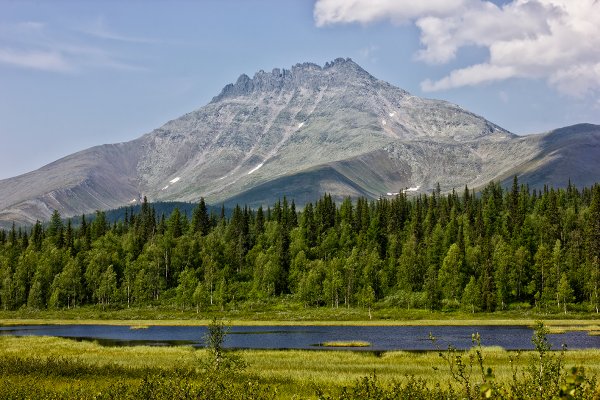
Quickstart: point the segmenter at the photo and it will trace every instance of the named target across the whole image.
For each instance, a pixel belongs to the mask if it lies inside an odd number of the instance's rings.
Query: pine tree
[[[264,232],[264,225],[265,221],[263,209],[261,204],[258,209],[256,213],[255,224],[255,235],[258,236]]]
[[[202,196],[197,207],[193,211],[191,228],[193,233],[199,233],[202,237],[208,234],[210,227],[210,221],[207,209],[204,198]]]
[[[423,289],[426,295],[426,305],[431,311],[438,309],[440,305],[441,293],[438,281],[438,276],[436,268],[434,265],[430,265],[425,276],[424,284]]]
[[[91,246],[91,239],[90,228],[86,221],[85,215],[82,214],[81,219],[81,225],[79,231],[79,236],[82,240],[83,238],[84,249],[88,250]]]
[[[289,229],[292,229],[298,226],[297,212],[296,209],[295,201],[292,199],[289,212],[288,219]]]
[[[108,220],[107,221],[105,212],[101,211],[96,211],[95,218],[91,225],[92,225],[92,240],[95,240],[106,234],[109,228]]]
[[[175,239],[181,236],[183,232],[183,218],[180,211],[178,207],[176,207],[171,214],[167,223],[168,227],[168,233]]]
[[[514,174],[512,188],[508,195],[508,231],[510,235],[514,236],[519,229],[522,222],[522,217],[520,213],[519,204],[519,193],[518,178]]]
[[[64,238],[63,228],[64,228],[62,220],[60,214],[57,210],[54,210],[52,215],[50,221],[47,232],[47,234],[50,239],[52,243],[55,247],[60,248],[63,246]]]
[[[589,216],[587,220],[587,236],[588,258],[589,260],[593,260],[596,258],[600,259],[600,184],[596,184],[592,189],[592,194],[589,209]]]
[[[67,226],[65,232],[64,238],[65,246],[73,256],[75,254],[74,241],[74,233],[72,227],[71,219],[69,218],[67,222]]]
[[[47,231],[47,235],[52,238],[56,238],[56,237],[63,228],[63,224],[60,213],[56,210],[54,210],[51,216],[51,217]]]
[[[36,251],[40,251],[42,247],[43,235],[43,231],[42,226],[39,220],[37,220],[33,228],[32,227],[31,238],[31,242],[33,246]]]
[[[302,215],[302,221],[301,226],[305,235],[307,243],[309,247],[313,247],[316,245],[317,235],[317,228],[313,211],[312,203],[308,203],[305,207],[304,211]]]

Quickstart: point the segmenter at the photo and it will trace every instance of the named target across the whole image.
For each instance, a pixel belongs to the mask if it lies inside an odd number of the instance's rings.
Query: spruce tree
[[[208,234],[210,227],[210,221],[209,216],[205,202],[204,198],[202,196],[197,207],[194,208],[192,216],[192,221],[191,228],[193,233],[199,233],[202,237]]]

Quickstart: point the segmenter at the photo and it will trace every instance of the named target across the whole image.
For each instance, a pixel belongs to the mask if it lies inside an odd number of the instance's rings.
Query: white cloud
[[[73,35],[73,31],[66,30],[56,30],[40,22],[28,21],[0,27],[0,64],[9,65],[15,67],[56,72],[77,72],[88,69],[134,70],[138,71],[144,69],[136,65],[130,63],[118,56],[106,46],[100,46],[88,44],[80,37]]]
[[[0,63],[31,69],[36,69],[40,70],[66,72],[72,70],[71,66],[60,53],[45,51],[38,51],[34,50],[30,51],[18,51],[10,49],[6,49],[0,48]]]
[[[498,66],[487,64],[480,64],[452,71],[449,75],[437,81],[433,82],[429,80],[422,82],[421,87],[424,91],[433,91],[444,90],[464,86],[472,86],[487,82],[502,80],[515,76],[515,69],[509,66]]]
[[[445,15],[459,9],[463,4],[470,0],[429,0],[425,1],[403,0],[318,0],[315,5],[314,12],[314,16],[317,26],[322,26],[330,24],[355,22],[366,23],[382,19],[389,19],[396,23],[405,23],[423,15]]]
[[[379,49],[379,47],[375,45],[370,45],[359,50],[360,57],[365,60],[369,60],[369,61],[374,63],[377,62],[376,52],[377,53]]]
[[[81,29],[81,32],[92,36],[97,38],[116,41],[123,42],[138,44],[155,44],[160,42],[156,40],[140,37],[136,37],[124,35],[117,32],[109,28],[106,23],[103,17],[99,17],[91,24]]]
[[[563,68],[550,75],[549,82],[562,92],[575,97],[580,97],[600,91],[600,63],[594,64],[581,64]]]
[[[380,20],[389,20],[393,22],[413,22],[419,29],[422,48],[415,56],[417,60],[432,64],[444,64],[456,59],[460,47],[473,46],[488,49],[488,60],[449,72],[447,76],[434,81],[426,80],[420,85],[427,91],[443,90],[463,86],[475,85],[513,78],[528,78],[543,79],[560,92],[573,96],[583,96],[600,92],[600,6],[600,0],[514,0],[502,6],[483,0],[464,0],[415,2],[386,0],[318,0],[314,9],[315,22],[319,26],[338,23],[368,23]]]
[[[378,47],[373,45],[370,45],[370,46],[363,48],[360,51],[360,55],[364,58],[369,58],[376,50],[377,52]]]

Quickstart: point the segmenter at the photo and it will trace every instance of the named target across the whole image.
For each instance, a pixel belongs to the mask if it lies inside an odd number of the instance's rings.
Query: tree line
[[[153,304],[200,310],[233,308],[240,304],[260,306],[283,296],[311,307],[370,307],[378,302],[381,306],[429,309],[463,309],[472,312],[534,307],[541,312],[566,312],[570,309],[600,311],[600,185],[579,189],[570,184],[564,189],[531,190],[514,178],[512,186],[505,189],[492,181],[479,194],[467,188],[442,195],[439,189],[412,198],[403,193],[392,198],[344,200],[337,204],[329,194],[299,210],[285,197],[266,209],[235,206],[231,214],[210,212],[202,198],[189,217],[176,208],[170,215],[158,215],[146,198],[138,212],[125,208],[122,220],[109,224],[104,212],[97,212],[93,221],[82,216],[78,227],[54,212],[48,225],[38,222],[31,228],[0,231],[0,307],[8,311],[27,306],[34,309],[69,308],[93,303],[106,307],[126,307]]]

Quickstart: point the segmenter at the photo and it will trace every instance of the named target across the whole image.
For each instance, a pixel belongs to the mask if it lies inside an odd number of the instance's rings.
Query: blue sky
[[[591,0],[532,0],[528,1],[434,0],[419,2],[404,0],[330,0],[110,1],[0,1],[0,179],[31,171],[63,156],[94,145],[131,140],[183,114],[203,106],[228,83],[234,82],[242,72],[251,76],[260,69],[287,68],[307,60],[321,65],[338,57],[350,57],[372,74],[419,96],[449,100],[518,134],[536,133],[580,122],[600,123],[600,5]]]

